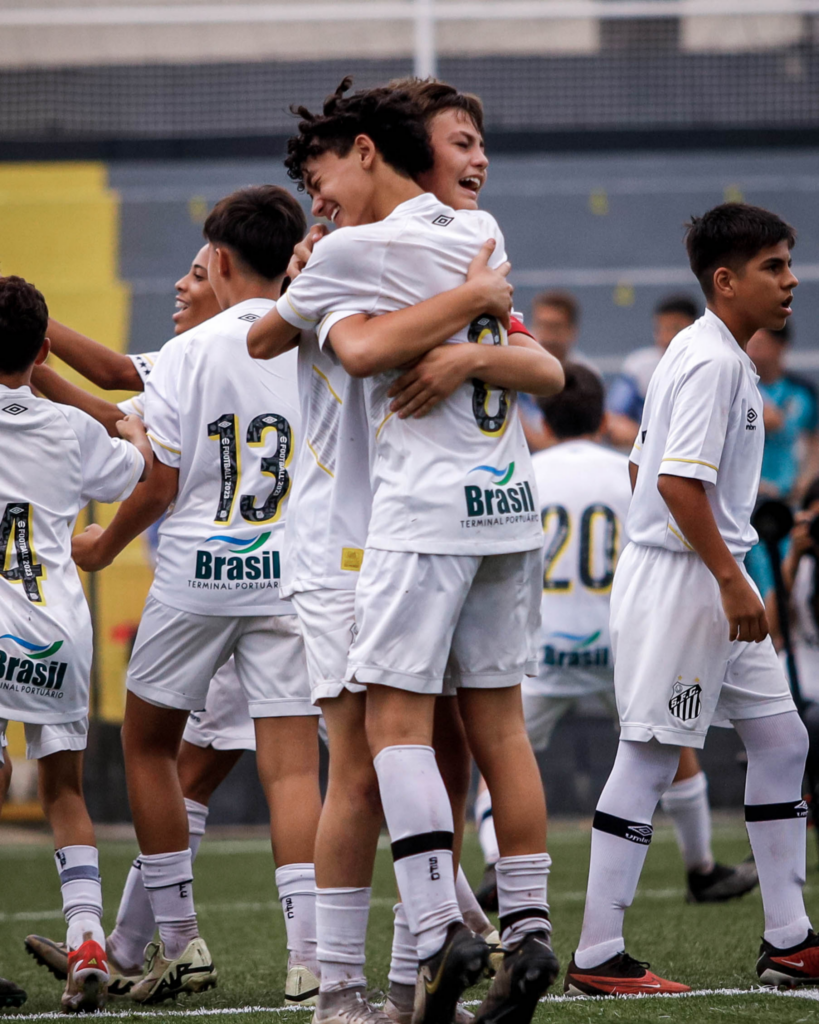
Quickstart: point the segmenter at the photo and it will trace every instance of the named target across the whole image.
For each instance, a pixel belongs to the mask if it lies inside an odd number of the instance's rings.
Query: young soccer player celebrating
[[[390,834],[399,885],[421,961],[415,1014],[417,1021],[451,1021],[459,993],[480,975],[488,954],[486,943],[463,926],[454,891],[451,808],[430,746],[435,698],[442,690],[446,664],[460,685],[461,709],[473,753],[508,810],[503,831],[505,885],[501,910],[507,955],[478,1018],[513,1011],[528,1021],[539,996],[554,978],[558,966],[550,947],[546,898],[545,809],[534,760],[524,734],[518,686],[528,662],[538,598],[540,527],[531,492],[531,468],[509,390],[526,378],[533,389],[548,394],[562,386],[562,371],[535,345],[505,346],[505,331],[495,316],[475,317],[468,328],[459,314],[444,335],[386,328],[382,315],[425,300],[463,282],[487,235],[497,248],[490,262],[502,261],[502,237],[493,219],[476,211],[453,211],[412,181],[432,165],[427,138],[408,122],[414,115],[405,93],[380,89],[343,98],[341,89],[317,118],[306,113],[289,148],[288,170],[313,195],[313,211],[346,228],[324,239],[283,300],[249,336],[250,351],[261,357],[287,344],[303,324],[319,324],[319,333],[351,375],[364,378],[372,451],[373,510],[356,597],[357,636],[348,667],[347,680],[367,684],[367,730]],[[456,389],[424,418],[400,417],[390,407],[390,390],[404,366],[449,338]],[[496,609],[506,607],[501,627]]]
[[[82,751],[86,748],[92,643],[90,615],[71,555],[71,535],[78,514],[89,500],[112,502],[126,498],[150,469],[153,456],[141,423],[135,416],[120,421],[121,440],[109,438],[104,428],[81,411],[34,397],[30,388],[32,366],[48,357],[47,308],[41,293],[19,277],[0,278],[0,442],[6,457],[0,470],[0,601],[4,631],[0,641],[0,734],[10,720],[25,722],[28,757],[38,761],[40,799],[53,833],[67,925],[67,979],[61,1002],[64,1011],[94,1010],[105,1006],[109,977],[101,919],[102,899],[94,833],[82,793]]]
[[[770,638],[763,604],[742,563],[757,538],[749,520],[756,498],[763,450],[762,405],[756,375],[744,348],[757,329],[780,329],[788,317],[796,279],[789,266],[795,231],[769,211],[742,204],[724,204],[691,221],[686,237],[689,261],[707,299],[706,314],[673,340],[649,385],[640,431],[629,461],[634,491],[626,526],[632,542],[620,558],[613,583],[611,625],[621,737],[615,765],[599,801],[593,824],[590,871],[582,936],[565,978],[565,991],[574,994],[686,992],[686,986],[659,978],[624,951],[623,918],[635,892],[652,833],[651,821],[657,802],[675,775],[681,746],[701,747],[710,724],[733,725],[745,746],[748,760],[745,800],[746,824],[758,871],[766,922],[756,971],[764,985],[819,983],[819,943],[806,914],[801,891],[805,875],[805,805],[800,793],[808,742]]]
[[[157,359],[145,392],[145,418],[158,457],[159,479],[123,506],[107,531],[82,534],[75,542],[75,557],[91,569],[104,565],[175,500],[173,513],[162,523],[155,578],[141,623],[127,677],[128,696],[123,734],[130,798],[142,856],[142,876],[159,929],[160,943],[150,949],[146,974],[129,992],[135,1001],[154,1002],[181,991],[200,991],[216,982],[208,948],[199,936],[191,889],[191,855],[188,826],[175,760],[189,711],[202,707],[210,678],[232,653],[256,728],[257,763],[269,803],[279,897],[291,901],[286,921],[291,960],[316,972],[313,849],[319,808],[316,710],[310,704],[301,631],[291,608],[280,600],[278,587],[285,513],[293,469],[294,439],[300,434],[294,359],[261,365],[248,358],[245,339],[249,325],[270,309],[279,292],[288,260],[306,225],[300,206],[286,190],[271,185],[242,190],[222,200],[209,215],[204,228],[209,244],[209,278],[224,312],[167,344]]]

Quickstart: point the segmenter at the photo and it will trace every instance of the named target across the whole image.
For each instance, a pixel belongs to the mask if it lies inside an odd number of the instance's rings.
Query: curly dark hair
[[[0,277],[0,373],[13,374],[21,373],[33,364],[45,340],[49,313],[44,297],[36,287],[19,276]]]
[[[349,153],[357,136],[366,135],[371,139],[384,161],[400,174],[412,178],[432,168],[433,158],[422,113],[409,93],[383,86],[346,95],[352,84],[352,78],[347,76],[324,102],[321,114],[314,114],[302,106],[291,107],[292,112],[299,117],[298,134],[288,140],[285,164],[289,177],[297,183],[300,190],[304,190],[304,166],[307,161],[329,151],[343,158]]]

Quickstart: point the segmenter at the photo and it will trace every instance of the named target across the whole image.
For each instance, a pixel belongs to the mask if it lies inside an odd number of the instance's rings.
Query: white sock
[[[548,915],[547,882],[551,859],[547,853],[520,856],[502,857],[496,862],[496,872],[501,936],[504,946],[513,946],[528,933],[534,931],[551,931]]]
[[[487,789],[478,793],[475,800],[474,809],[474,816],[479,840],[483,853],[485,865],[494,865],[500,856],[492,811],[491,795]]]
[[[455,888],[458,905],[466,925],[475,933],[479,935],[484,935],[494,927],[480,906],[460,864],[455,879]]]
[[[687,872],[696,871],[706,874],[713,870],[715,863],[711,847],[711,817],[708,799],[708,783],[703,771],[689,778],[672,784],[661,798],[661,809],[671,817],[684,863]]]
[[[658,801],[673,779],[679,760],[679,747],[659,744],[655,739],[645,743],[621,740],[614,766],[598,803],[593,823],[590,866],[582,933],[574,958],[577,966],[584,969],[595,967],[624,950],[623,921],[626,908],[632,903],[653,831],[651,821]]]
[[[147,891],[167,959],[175,960],[182,954],[190,941],[199,935],[193,899],[192,852],[188,850],[141,856],[143,883]]]
[[[399,902],[394,907],[394,929],[391,958],[388,978],[391,983],[399,985],[415,986],[417,977],[418,961],[416,940],[409,928],[403,904]]]
[[[284,915],[289,953],[289,964],[298,964],[308,967],[314,974],[318,974],[316,927],[316,897],[315,870],[313,864],[291,864],[276,869],[275,879]]]
[[[317,944],[317,955],[320,971],[320,992],[330,992],[354,987],[364,988],[365,945],[371,893],[371,888],[316,888],[315,905]]]
[[[107,943],[109,952],[121,967],[130,968],[142,965],[145,946],[153,939],[156,925],[148,894],[143,884],[141,865],[141,858],[137,857],[132,864],[125,882],[118,911],[114,930],[108,938]]]
[[[811,925],[805,909],[802,891],[805,881],[807,808],[802,798],[801,788],[808,748],[807,732],[797,713],[793,711],[779,715],[733,722],[748,754],[745,796],[746,825],[758,872],[765,919],[764,938],[778,949],[788,949],[804,940]]]
[[[431,747],[418,745],[384,747],[374,760],[382,803],[391,841],[395,872],[410,929],[416,937],[419,961],[431,956],[444,945],[449,924],[462,919],[456,898],[452,855],[453,823],[451,805]]]
[[[192,860],[196,858],[200,844],[206,830],[206,824],[209,811],[209,807],[186,797],[184,801],[187,813],[189,833],[189,843],[192,855]]]
[[[105,937],[101,922],[102,910],[102,898],[97,847],[77,845],[64,847],[55,851],[55,861],[60,879],[64,914],[67,925],[66,945],[72,950],[78,948],[88,936],[105,948]]]

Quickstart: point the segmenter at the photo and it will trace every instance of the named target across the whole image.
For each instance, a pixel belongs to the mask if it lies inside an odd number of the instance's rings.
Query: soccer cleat
[[[0,1008],[17,1008],[21,1006],[26,1002],[27,996],[26,992],[21,988],[11,981],[4,978],[0,978]]]
[[[717,863],[708,874],[702,874],[695,871],[689,872],[687,876],[687,885],[686,902],[693,903],[720,902],[740,897],[754,889],[758,884],[758,876],[755,862],[750,858],[733,867]]]
[[[485,971],[489,960],[489,948],[483,937],[476,935],[459,920],[449,925],[446,940],[440,950],[432,956],[420,962],[416,986],[413,1024],[450,1024],[454,1018],[458,1001],[463,991],[478,981]]]
[[[316,1006],[319,988],[319,978],[306,966],[298,964],[291,964],[288,969],[285,987],[285,1003],[289,1005],[304,1006]]]
[[[486,971],[488,977],[493,977],[500,968],[503,962],[504,952],[498,932],[495,928],[491,928],[482,934],[490,950],[488,966]]]
[[[310,1024],[392,1024],[392,1019],[366,999],[362,988],[349,988],[327,993],[321,992]]]
[[[551,946],[549,933],[544,930],[526,934],[520,942],[504,952],[503,961],[494,978],[487,995],[477,1011],[475,1024],[528,1024],[541,997],[557,978],[560,969],[558,960]]]
[[[622,951],[600,965],[589,969],[577,968],[573,958],[568,967],[564,982],[564,993],[571,996],[581,996],[676,994],[692,991],[688,986],[661,978],[648,970],[649,964],[637,961],[626,953]]]
[[[181,993],[199,993],[217,986],[217,973],[204,940],[199,937],[190,941],[182,954],[174,960],[166,959],[163,941],[149,943],[146,949],[146,973],[134,984],[128,996],[137,1003],[150,1004],[177,997]]]
[[[475,892],[476,899],[480,907],[487,912],[498,912],[498,899],[496,875],[496,870],[494,864],[490,865],[485,866],[484,874],[480,883]]]
[[[70,951],[67,956],[67,973],[65,989],[61,998],[61,1009],[66,1013],[92,1012],[103,1009],[107,1001],[108,984],[110,977],[105,950],[94,940],[88,939],[75,950]]]
[[[413,1016],[415,991],[415,986],[399,984],[391,982],[388,995],[384,1007],[384,1013],[396,1024],[411,1024]],[[453,1024],[471,1024],[475,1017],[460,1001],[457,1005]]]
[[[786,949],[778,949],[763,939],[756,967],[757,973],[763,985],[793,987],[819,984],[819,937],[812,929],[800,944]]]
[[[46,937],[29,934],[24,941],[25,948],[38,964],[47,968],[53,976],[59,980],[65,980],[67,976],[69,952],[65,943],[58,943]],[[132,987],[142,976],[142,971],[123,968],[106,948],[109,975],[108,990],[108,998],[122,998],[128,996]]]

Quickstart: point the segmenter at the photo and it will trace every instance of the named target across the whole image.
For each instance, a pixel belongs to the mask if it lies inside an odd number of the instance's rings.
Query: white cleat
[[[145,1004],[156,1003],[171,998],[175,998],[181,993],[199,993],[215,987],[217,983],[217,975],[211,956],[203,939],[199,937],[191,941],[179,957],[171,961],[165,957],[164,945],[161,941],[149,943],[146,949],[146,974],[131,987],[129,995],[133,1001]]]
[[[319,989],[319,978],[306,966],[298,964],[291,964],[288,969],[285,987],[285,1001],[286,1005],[305,1006],[313,1006],[317,1004]]]
[[[310,1024],[393,1024],[392,1018],[366,1000],[363,988],[351,988],[339,991],[319,994],[318,1002]]]

